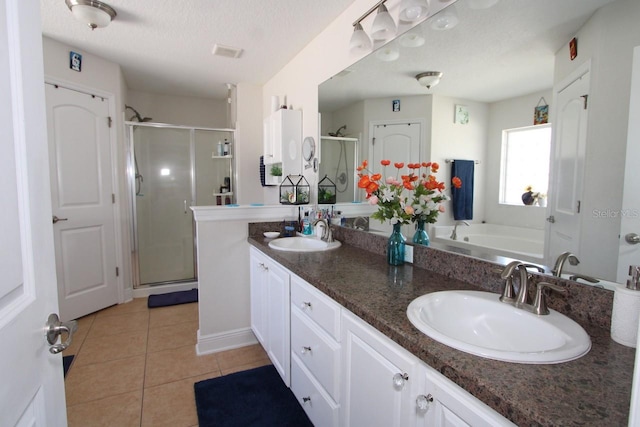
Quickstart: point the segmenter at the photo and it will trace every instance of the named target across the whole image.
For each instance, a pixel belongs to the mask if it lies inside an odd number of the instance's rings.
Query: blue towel
[[[452,197],[454,220],[473,220],[473,199],[474,187],[473,183],[474,177],[474,161],[470,160],[454,160],[452,166],[452,178],[456,176],[462,180],[462,186],[458,189],[452,186]]]

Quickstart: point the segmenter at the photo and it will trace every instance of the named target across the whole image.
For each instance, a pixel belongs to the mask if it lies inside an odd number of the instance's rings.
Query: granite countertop
[[[592,339],[592,348],[587,355],[575,361],[548,365],[528,365],[489,360],[459,351],[433,340],[416,329],[406,317],[406,308],[413,299],[431,292],[456,289],[485,290],[469,283],[408,264],[398,267],[389,266],[384,255],[343,243],[339,249],[325,252],[307,253],[282,252],[269,248],[268,240],[259,235],[250,233],[248,242],[373,326],[391,339],[516,424],[522,426],[627,426],[635,350],[618,344],[611,339],[609,330],[597,325],[582,325]]]

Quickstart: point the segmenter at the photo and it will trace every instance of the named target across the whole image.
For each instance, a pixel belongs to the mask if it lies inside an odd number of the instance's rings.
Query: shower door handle
[[[185,198],[184,203],[184,214],[187,214],[187,201]]]

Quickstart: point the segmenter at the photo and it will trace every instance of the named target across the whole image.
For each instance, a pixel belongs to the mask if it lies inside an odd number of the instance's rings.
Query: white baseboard
[[[250,328],[240,329],[202,336],[199,329],[197,335],[196,354],[201,355],[215,353],[251,345],[259,343]]]
[[[182,291],[190,290],[194,288],[198,288],[198,282],[187,282],[185,283],[168,284],[153,286],[146,286],[135,289],[133,289],[132,294],[133,298],[143,298],[152,295],[162,294],[171,292]]]

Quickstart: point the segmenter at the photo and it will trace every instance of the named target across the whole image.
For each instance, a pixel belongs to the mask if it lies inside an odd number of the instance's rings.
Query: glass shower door
[[[187,129],[145,127],[140,126],[133,129],[135,176],[135,215],[139,280],[139,285],[196,280],[194,256],[194,237],[192,212],[189,208],[193,200],[193,183],[191,130]]]

